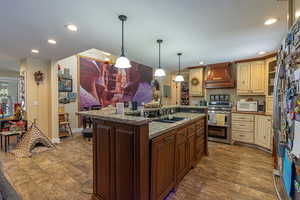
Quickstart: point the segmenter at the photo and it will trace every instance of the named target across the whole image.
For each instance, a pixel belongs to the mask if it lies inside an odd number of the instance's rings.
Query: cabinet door
[[[203,89],[203,76],[204,76],[203,72],[203,68],[199,68],[197,69],[191,69],[189,72],[189,92],[191,96],[204,96]],[[192,82],[192,81],[194,78],[198,79],[199,83],[197,85],[193,85]]]
[[[271,145],[272,127],[271,117],[269,116],[258,116],[258,114],[255,118],[255,144],[256,144],[265,148],[270,149],[271,149]]]
[[[264,95],[265,93],[265,66],[264,61],[259,61],[255,62],[252,62],[251,65],[251,88],[252,94],[260,94]]]
[[[237,67],[237,93],[240,94],[249,94],[251,89],[250,75],[251,71],[251,64],[249,63],[239,63]]]
[[[93,149],[93,177],[94,181],[93,186],[93,190],[94,194],[98,195],[106,199],[110,199],[114,198],[110,184],[111,179],[110,174],[114,174],[113,173],[111,166],[110,154],[109,153],[112,145],[110,141],[114,134],[114,131],[112,127],[102,124],[101,125],[99,121],[95,121],[98,123],[94,123],[94,128],[95,134],[93,134],[93,144],[94,142]]]
[[[204,127],[202,131],[202,129],[196,133],[195,140],[195,154],[197,162],[199,160],[200,160],[203,155],[204,152],[206,147],[205,144],[205,136]]]
[[[176,158],[175,162],[176,164],[176,181],[179,182],[184,177],[188,170],[189,166],[189,156],[187,134],[187,129],[183,129],[179,131],[178,130],[176,137],[176,154],[175,152]]]
[[[195,165],[196,159],[196,146],[195,142],[196,140],[196,136],[195,134],[189,137],[189,166],[192,167]]]
[[[163,138],[156,142],[152,143],[152,165],[151,172],[152,170],[151,177],[151,199],[154,200],[163,199],[175,185],[175,134]]]

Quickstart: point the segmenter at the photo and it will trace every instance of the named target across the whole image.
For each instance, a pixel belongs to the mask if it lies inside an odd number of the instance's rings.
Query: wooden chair
[[[69,118],[69,114],[67,113],[60,113],[58,114],[59,116],[59,137],[73,136],[72,130],[70,124]]]

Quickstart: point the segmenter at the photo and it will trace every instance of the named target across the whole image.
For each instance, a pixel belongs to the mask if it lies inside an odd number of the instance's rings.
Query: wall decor
[[[42,82],[44,78],[44,74],[40,71],[38,71],[34,73],[34,77],[37,84],[38,85]]]
[[[197,78],[192,78],[191,83],[192,85],[197,86],[199,83],[199,79]]]
[[[75,102],[77,97],[77,93],[72,92],[68,92],[67,97],[68,98],[70,102]]]
[[[19,93],[19,101],[21,105],[23,111],[27,110],[26,109],[26,100],[25,96],[26,98],[25,94],[26,96],[25,89],[25,72],[21,72],[21,74],[19,78],[19,83],[18,87]]]
[[[62,78],[59,80],[59,92],[72,92],[73,84],[72,79]]]
[[[131,101],[136,101],[140,106],[142,102],[149,103],[152,99],[152,91],[151,82],[153,77],[152,68],[135,62],[131,62],[131,68],[123,69],[118,69],[108,62],[83,56],[78,56],[78,75],[79,83],[78,89],[80,110],[84,110],[84,108],[90,107],[96,105],[100,105],[105,107],[111,104],[114,105],[119,102],[124,102],[125,104]]]

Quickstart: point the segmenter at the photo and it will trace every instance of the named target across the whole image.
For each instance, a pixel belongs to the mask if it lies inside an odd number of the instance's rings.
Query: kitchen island
[[[206,113],[199,113],[177,112],[171,115],[176,118],[185,118],[181,120],[173,123],[168,123],[157,121],[153,121],[148,118],[116,114],[114,109],[109,110],[78,112],[79,115],[87,116],[92,118],[94,127],[93,142],[93,200],[154,200],[163,199],[171,190],[175,189],[182,179],[197,162],[205,155],[207,155],[207,134]]]

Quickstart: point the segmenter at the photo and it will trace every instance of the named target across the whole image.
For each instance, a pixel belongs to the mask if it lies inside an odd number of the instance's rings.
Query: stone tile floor
[[[203,158],[196,168],[190,171],[183,180],[179,186],[176,193],[172,193],[168,196],[167,200],[272,200],[276,200],[272,179],[272,158],[270,154],[254,149],[248,147],[227,145],[215,143],[209,143],[209,157]],[[78,135],[73,138],[66,139],[55,149],[37,154],[33,155],[32,158],[15,159],[12,155],[1,152],[0,157],[5,174],[16,190],[24,200],[89,200],[92,192],[92,143],[85,140]]]

